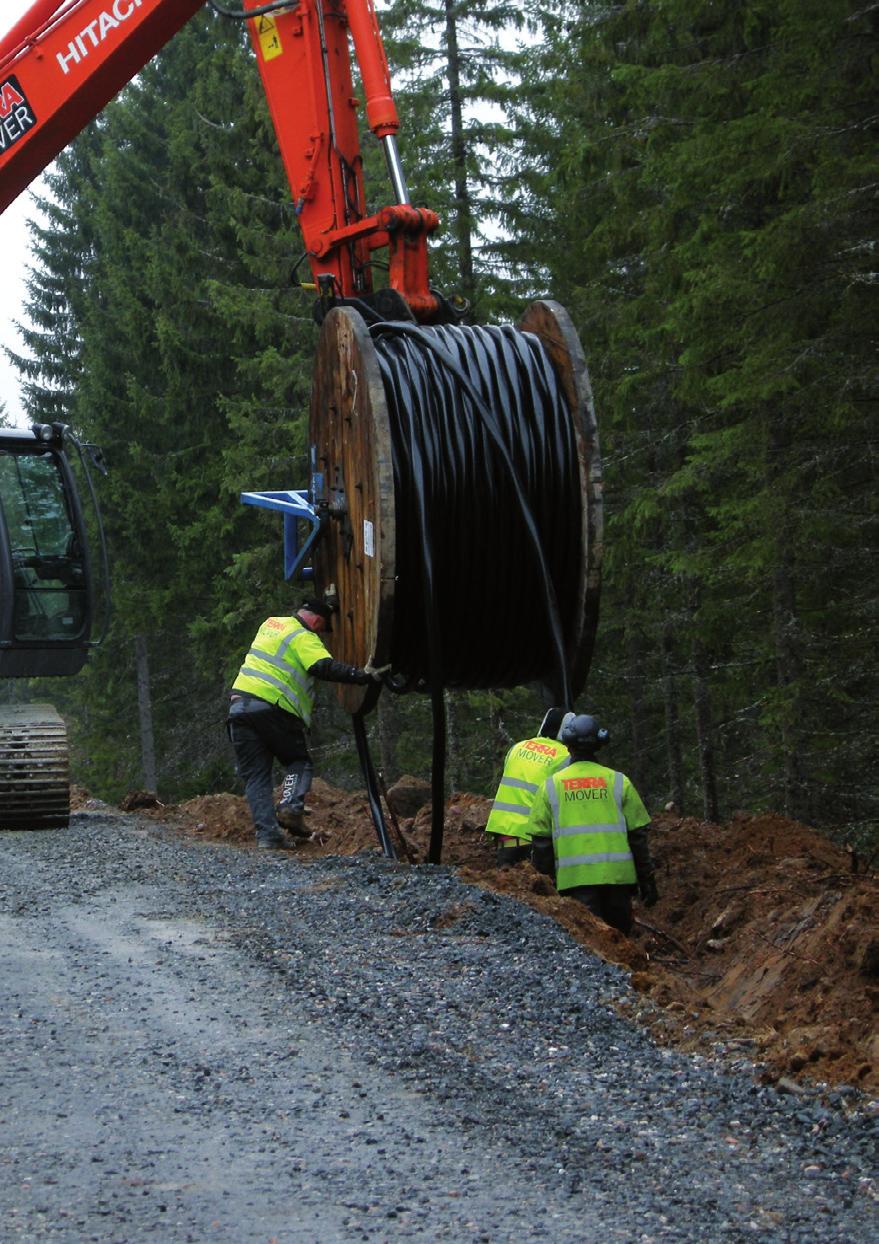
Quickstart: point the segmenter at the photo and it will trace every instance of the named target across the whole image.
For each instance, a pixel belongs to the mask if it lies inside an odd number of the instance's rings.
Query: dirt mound
[[[163,806],[155,793],[144,790],[137,790],[127,794],[120,803],[120,808],[124,811],[130,811],[153,808],[158,808]]]
[[[314,782],[308,798],[306,828],[312,831],[315,839],[297,844],[296,855],[308,858],[330,854],[347,855],[374,848],[378,849],[376,834],[370,819],[365,797],[361,792],[349,793],[332,787],[318,777]],[[143,810],[161,820],[173,822],[196,836],[254,846],[255,838],[253,825],[248,807],[243,797],[229,794],[217,794],[198,797],[183,803],[154,811],[148,808]],[[280,787],[275,792],[276,799],[280,799]]]
[[[750,1046],[779,1073],[807,1075],[811,1079],[860,1084],[872,1091],[879,1087],[879,1036],[876,1028],[879,988],[879,879],[854,873],[852,856],[809,828],[779,816],[737,814],[727,826],[661,817],[655,824],[654,845],[662,900],[645,918],[657,929],[644,940],[654,963],[664,958],[667,980],[636,975],[632,983],[664,1004],[685,986],[699,1013],[694,1019]]]
[[[431,789],[430,784],[422,779],[408,775],[403,775],[387,790],[387,802],[392,812],[398,817],[414,817],[423,806],[431,802]]]
[[[654,822],[652,842],[661,900],[650,912],[636,906],[637,925],[631,940],[604,925],[575,902],[559,896],[550,882],[527,864],[498,872],[494,866],[494,848],[483,832],[491,801],[464,793],[454,795],[446,807],[443,858],[467,882],[508,894],[559,921],[576,940],[629,970],[638,996],[628,1007],[638,1021],[650,1025],[659,1039],[687,1048],[744,1055],[766,1065],[766,1077],[854,1084],[871,1093],[879,1089],[879,1037],[876,1032],[879,981],[879,878],[853,872],[853,857],[807,827],[778,816],[738,814],[725,826],[660,813]],[[294,850],[302,859],[379,849],[363,792],[342,792],[316,778],[310,795],[306,824],[315,836]],[[194,798],[176,808],[146,808],[141,811],[200,837],[253,845],[254,834],[245,800],[231,794]],[[408,818],[391,818],[389,827],[401,858],[423,862],[430,846],[430,805]]]

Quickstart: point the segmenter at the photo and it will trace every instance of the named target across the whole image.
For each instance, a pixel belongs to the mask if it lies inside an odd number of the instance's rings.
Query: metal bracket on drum
[[[284,553],[285,579],[292,580],[298,575],[303,579],[313,578],[313,568],[304,564],[313,550],[324,530],[328,521],[325,504],[320,504],[317,508],[309,502],[307,490],[286,490],[282,491],[246,492],[240,494],[241,503],[282,512],[284,522]],[[300,545],[298,523],[305,520],[312,529],[304,543]]]

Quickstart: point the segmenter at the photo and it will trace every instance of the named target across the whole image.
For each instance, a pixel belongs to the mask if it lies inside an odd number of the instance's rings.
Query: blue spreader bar
[[[308,492],[304,490],[284,490],[286,491],[244,492],[239,495],[241,503],[282,512],[284,522],[284,552],[285,578],[289,580],[298,576],[303,579],[313,578],[313,568],[303,566],[321,530],[323,520],[308,500]],[[303,520],[312,527],[306,541],[300,546],[298,523]]]

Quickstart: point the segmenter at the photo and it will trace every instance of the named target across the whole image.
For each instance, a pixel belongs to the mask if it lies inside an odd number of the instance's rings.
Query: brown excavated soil
[[[879,902],[879,877],[855,873],[853,857],[808,827],[775,815],[738,814],[725,826],[663,814],[655,818],[652,845],[661,898],[649,912],[636,904],[637,925],[631,940],[604,925],[574,901],[560,897],[550,882],[524,863],[498,873],[493,862],[493,846],[482,833],[490,801],[463,793],[448,801],[443,856],[465,882],[506,893],[559,921],[576,940],[629,970],[636,995],[628,1010],[665,1042],[695,1050],[741,1055],[765,1066],[764,1078],[784,1081],[792,1089],[800,1081],[852,1084],[873,1095],[879,1090]],[[317,778],[309,798],[308,827],[316,836],[294,850],[301,860],[379,849],[363,794],[339,791]],[[199,797],[176,807],[163,807],[148,796],[134,794],[122,806],[155,816],[201,838],[253,845],[253,829],[244,799],[230,794]],[[426,806],[392,827],[401,859],[425,860],[430,834],[430,809]]]

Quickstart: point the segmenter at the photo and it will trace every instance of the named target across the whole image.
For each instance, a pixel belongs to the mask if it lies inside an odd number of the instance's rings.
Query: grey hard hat
[[[586,714],[580,714],[572,717],[563,727],[560,734],[560,740],[572,750],[595,750],[606,743],[609,738],[609,732],[600,726],[593,716]]]

